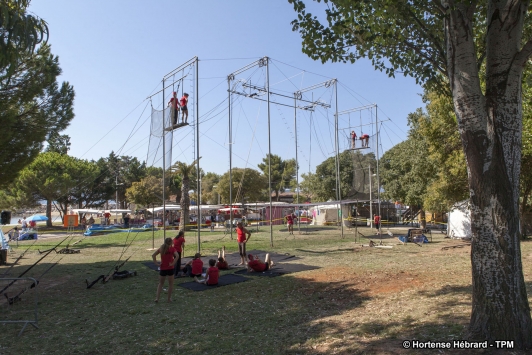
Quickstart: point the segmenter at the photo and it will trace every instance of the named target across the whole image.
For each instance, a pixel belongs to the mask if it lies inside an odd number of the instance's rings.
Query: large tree
[[[267,178],[267,180],[271,169],[271,184],[272,190],[275,194],[275,200],[278,201],[281,192],[283,192],[287,188],[294,187],[295,183],[296,169],[296,164],[295,159],[284,160],[279,156],[272,153],[271,159],[268,153],[264,159],[263,157],[263,163],[258,164],[258,166]]]
[[[268,187],[268,183],[267,178],[256,170],[249,168],[232,168],[232,202],[240,202],[244,204],[246,199],[249,201],[258,201],[264,199],[267,195],[265,196],[264,192]],[[228,204],[230,199],[230,175],[228,170],[220,179],[214,191],[220,194],[222,202]]]
[[[0,71],[9,75],[13,73],[24,56],[31,55],[37,46],[48,38],[48,27],[45,21],[32,14],[27,13],[27,9],[30,4],[30,0],[0,0]]]
[[[375,67],[392,75],[398,70],[413,77],[427,88],[451,92],[460,135],[466,159],[470,194],[472,238],[471,256],[473,293],[469,337],[473,339],[513,339],[517,348],[532,348],[532,323],[523,274],[520,248],[519,207],[522,119],[522,74],[532,51],[529,1],[521,0],[447,0],[437,1],[421,0],[327,1],[326,26],[306,11],[304,1],[290,0],[298,14],[298,19],[293,22],[294,30],[299,31],[303,38],[303,51],[315,59],[353,62],[362,57],[369,57]]]
[[[162,178],[158,178],[153,176],[148,176],[137,182],[133,182],[131,187],[126,190],[126,196],[128,200],[136,204],[146,208],[151,206],[154,204],[158,204],[161,202],[162,190]]]
[[[56,204],[62,217],[66,214],[69,205],[72,205],[73,201],[72,194],[75,189],[86,184],[95,179],[99,171],[94,164],[87,161],[60,154],[55,152],[47,152],[39,155],[31,164],[21,171],[16,183],[17,188],[29,194],[32,194],[35,200],[45,200],[47,204],[46,211],[46,215],[48,218],[47,225],[52,226],[51,210],[52,204]]]
[[[60,85],[56,80],[61,73],[59,66],[58,58],[52,54],[48,45],[41,45],[35,53],[23,55],[13,73],[9,73],[5,70],[0,70],[0,124],[2,131],[0,138],[0,185],[6,185],[15,179],[19,171],[30,163],[38,154],[42,150],[44,141],[54,137],[61,131],[66,128],[74,116],[73,110],[74,90],[66,81]]]

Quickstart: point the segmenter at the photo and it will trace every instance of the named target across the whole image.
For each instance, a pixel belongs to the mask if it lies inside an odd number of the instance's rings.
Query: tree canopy
[[[379,0],[371,1],[324,0],[327,25],[323,25],[318,18],[307,12],[303,0],[289,0],[297,13],[297,19],[292,22],[294,31],[300,31],[303,41],[303,51],[313,59],[354,62],[362,57],[369,58],[376,69],[385,71],[392,77],[398,71],[413,77],[427,89],[451,95],[467,168],[468,185],[470,194],[472,242],[471,257],[473,286],[471,322],[468,329],[470,338],[492,341],[500,338],[513,339],[517,348],[526,349],[532,348],[532,323],[521,264],[519,214],[522,138],[522,77],[532,52],[532,31],[529,1],[497,0],[475,1],[470,0],[414,1]]]

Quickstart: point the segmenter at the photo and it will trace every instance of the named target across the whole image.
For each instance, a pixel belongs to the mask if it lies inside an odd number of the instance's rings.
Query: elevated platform
[[[190,125],[189,124],[185,122],[186,123],[180,123],[170,126],[166,128],[165,127],[165,131],[170,131],[186,126]]]
[[[346,150],[356,150],[369,149],[370,147],[368,146],[366,147],[350,148]]]

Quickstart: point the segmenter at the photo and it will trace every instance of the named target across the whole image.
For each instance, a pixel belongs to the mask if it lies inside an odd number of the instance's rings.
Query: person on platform
[[[171,302],[171,297],[173,288],[173,284],[174,280],[173,273],[174,267],[177,260],[177,252],[172,245],[172,238],[166,238],[164,244],[156,251],[152,254],[153,262],[158,266],[160,271],[159,274],[160,275],[159,282],[157,289],[156,297],[155,302],[159,301],[161,291],[165,282],[165,278],[167,278],[169,283],[168,292],[168,302]],[[161,262],[157,261],[156,258],[159,253],[161,256]]]
[[[360,139],[362,142],[362,147],[365,148],[363,147],[368,147],[369,141],[369,135],[367,134],[363,134],[360,138]]]
[[[244,227],[243,226],[242,222],[238,221],[237,224],[236,230],[237,234],[237,239],[240,257],[241,257],[241,263],[238,265],[245,265],[246,261],[246,244],[249,239],[251,235],[251,233]],[[247,234],[247,239],[246,237]]]
[[[179,117],[179,109],[180,107],[179,100],[177,97],[177,92],[173,92],[173,96],[172,97],[168,103],[168,107],[169,105],[171,109],[172,120],[172,124],[175,125],[178,123]]]
[[[228,270],[229,268],[229,266],[225,258],[225,246],[222,246],[224,247],[220,250],[218,250],[218,262],[216,263],[216,267],[220,270]]]
[[[263,272],[268,270],[272,268],[274,264],[270,259],[270,256],[268,252],[265,257],[265,261],[263,262],[256,258],[251,254],[248,255],[249,262],[248,263],[248,272]]]
[[[174,270],[174,278],[178,276],[178,274],[181,270],[181,260],[184,247],[185,244],[184,231],[179,231],[178,235],[173,239],[173,245],[176,250],[178,254],[178,259],[176,262]]]
[[[355,149],[356,145],[357,136],[354,130],[353,132],[352,130],[351,135],[351,149]]]
[[[203,283],[210,286],[213,286],[218,284],[219,273],[219,269],[215,266],[217,260],[213,259],[209,259],[209,266],[210,266],[207,270],[205,279],[197,279],[195,276],[195,281],[199,283]]]
[[[188,93],[184,93],[183,97],[180,100],[180,104],[182,113],[182,117],[183,123],[187,123],[188,117],[188,97],[189,97]]]

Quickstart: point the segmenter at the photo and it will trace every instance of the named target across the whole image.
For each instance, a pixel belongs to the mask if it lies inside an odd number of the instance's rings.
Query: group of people
[[[95,222],[95,221],[92,215],[91,215],[89,219],[87,220],[85,216],[82,217],[80,223],[84,231],[85,230],[91,227]]]
[[[173,120],[171,124],[176,125],[179,120],[179,112],[181,109],[182,115],[182,123],[187,123],[188,117],[188,97],[189,97],[188,93],[184,93],[182,98],[180,99],[177,98],[177,92],[173,92],[173,95],[168,104],[171,107]]]
[[[369,135],[367,134],[362,134],[360,137],[361,142],[362,144],[362,148],[367,148],[369,143]],[[357,136],[354,130],[351,133],[351,149],[355,149],[356,148],[356,144]]]
[[[192,259],[181,270],[181,256],[184,250],[185,244],[184,231],[180,231],[174,239],[170,238],[166,238],[163,245],[152,254],[153,261],[159,268],[159,281],[157,289],[155,302],[158,302],[166,279],[169,285],[168,292],[168,302],[171,302],[171,297],[173,288],[174,278],[184,275],[191,277],[197,282],[212,286],[217,285],[219,277],[219,270],[225,270],[229,269],[229,265],[225,257],[225,246],[220,250],[218,250],[218,259],[209,259],[209,268],[204,268],[200,253],[196,253]],[[246,244],[252,234],[242,225],[242,222],[238,222],[236,230],[239,252],[241,259],[240,265],[246,264],[246,256],[248,260],[247,265],[249,271],[263,272],[270,269],[274,264],[267,253],[264,263],[251,254],[246,255]],[[157,261],[157,255],[160,255],[161,260]],[[201,278],[204,273],[205,277]]]

